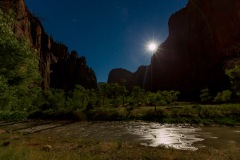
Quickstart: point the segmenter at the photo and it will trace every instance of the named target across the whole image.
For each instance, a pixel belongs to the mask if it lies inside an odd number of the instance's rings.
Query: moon
[[[153,42],[150,42],[147,47],[148,51],[150,51],[152,54],[156,52],[158,47],[157,43]]]

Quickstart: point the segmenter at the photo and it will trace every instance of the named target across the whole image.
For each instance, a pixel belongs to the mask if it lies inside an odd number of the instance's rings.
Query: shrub
[[[212,99],[213,98],[210,94],[210,92],[208,88],[204,88],[206,89],[202,89],[200,92],[200,98],[202,102],[210,102]]]
[[[225,90],[222,92],[218,92],[217,96],[215,97],[213,101],[216,102],[226,102],[230,100],[232,95],[232,92],[229,90]]]
[[[237,95],[239,96],[240,94],[240,80],[239,82],[240,78],[240,67],[239,65],[235,65],[234,68],[230,69],[227,69],[225,72],[225,74],[229,77],[231,85],[232,85],[232,88],[233,90],[236,94]]]
[[[168,104],[173,104],[177,101],[178,97],[180,94],[180,92],[179,91],[175,91],[171,90],[172,91],[162,91],[161,94],[164,98],[163,100]]]
[[[26,120],[28,116],[28,113],[21,111],[0,111],[0,120],[7,121],[17,121]]]

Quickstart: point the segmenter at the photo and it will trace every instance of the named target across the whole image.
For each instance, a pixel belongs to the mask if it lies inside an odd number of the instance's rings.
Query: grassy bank
[[[209,125],[213,124],[226,125],[236,125],[240,124],[240,104],[224,104],[222,105],[196,105],[162,106],[156,107],[156,111],[154,107],[137,107],[129,109],[127,108],[116,108],[118,109],[113,108],[109,109],[103,108],[98,108],[89,112],[88,116],[89,116],[90,120],[138,120],[157,121],[163,123],[181,123],[200,124]]]
[[[203,148],[196,151],[185,151],[172,149],[168,149],[161,147],[156,147],[156,148],[144,146],[137,144],[128,143],[117,141],[100,141],[77,139],[59,139],[56,137],[41,137],[32,135],[24,136],[18,134],[14,134],[0,133],[0,144],[7,141],[10,142],[9,145],[0,149],[0,160],[44,160],[48,159],[55,160],[82,160],[139,160],[175,159],[189,160],[190,159],[207,159],[211,160],[238,159],[240,156],[240,154],[237,149],[232,146],[225,146],[229,149],[222,150],[218,150],[210,148]],[[52,148],[46,148],[46,145],[50,145]]]
[[[210,125],[214,124],[223,125],[240,125],[240,104],[232,104],[210,105],[199,105],[183,104],[185,105],[165,106],[159,106],[155,108],[150,106],[140,107],[120,107],[116,108],[110,107],[99,107],[89,110],[68,111],[64,110],[56,112],[54,110],[38,111],[27,114],[23,112],[11,113],[13,112],[0,112],[2,120],[19,120],[28,118],[43,119],[49,119],[74,120],[81,120],[104,121],[111,121],[134,120],[138,120],[155,121],[163,123],[180,123],[199,124]]]

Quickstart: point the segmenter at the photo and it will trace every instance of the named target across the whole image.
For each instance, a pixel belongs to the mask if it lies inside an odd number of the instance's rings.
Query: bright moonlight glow
[[[156,51],[157,47],[158,46],[154,43],[150,43],[149,46],[149,51]]]
[[[156,53],[159,48],[160,44],[161,43],[157,40],[153,38],[151,40],[150,38],[147,42],[146,40],[145,47],[145,53],[146,53],[151,56]]]

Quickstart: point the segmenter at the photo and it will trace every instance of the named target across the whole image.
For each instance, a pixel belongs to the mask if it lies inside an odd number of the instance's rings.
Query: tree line
[[[98,89],[86,89],[80,85],[76,85],[75,89],[71,91],[65,92],[60,89],[52,89],[45,91],[39,92],[38,97],[36,102],[35,100],[35,107],[38,105],[40,110],[51,110],[55,111],[68,110],[73,111],[85,109],[83,110],[89,110],[98,107],[124,107],[131,106],[135,107],[146,106],[169,105],[174,104],[177,100],[180,93],[177,91],[159,91],[155,93],[150,92],[143,89],[136,85],[130,93],[125,86],[120,85],[116,83],[112,84],[105,84],[101,84]]]

